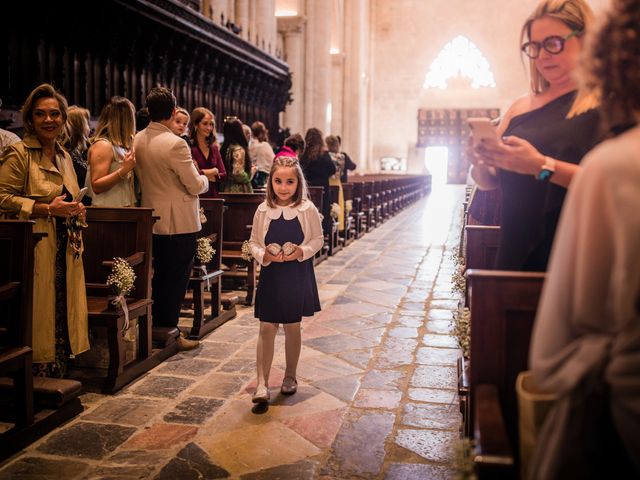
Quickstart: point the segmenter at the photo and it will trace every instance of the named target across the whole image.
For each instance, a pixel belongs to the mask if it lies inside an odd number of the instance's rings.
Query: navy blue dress
[[[261,268],[260,277],[256,295],[255,316],[262,321],[273,323],[293,323],[300,322],[302,316],[310,316],[321,310],[316,281],[312,262],[313,257],[304,261],[274,262]],[[265,246],[275,242],[280,245],[289,242],[299,245],[304,241],[304,234],[297,218],[286,220],[282,214],[277,220],[271,220],[265,239]]]

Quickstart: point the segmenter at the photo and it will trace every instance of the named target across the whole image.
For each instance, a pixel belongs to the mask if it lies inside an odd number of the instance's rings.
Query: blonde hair
[[[72,104],[67,111],[67,118],[62,135],[62,143],[70,152],[75,150],[82,151],[88,147],[89,139],[86,133],[89,129],[90,114],[89,110]]]
[[[276,200],[277,196],[272,185],[272,180],[275,173],[278,168],[294,168],[298,181],[298,185],[296,191],[293,196],[293,206],[299,206],[304,200],[308,198],[308,190],[305,178],[299,163],[297,159],[292,157],[283,156],[274,158],[274,159],[266,186],[266,203],[270,208],[274,208],[276,205]]]
[[[100,139],[106,139],[111,143],[129,149],[132,147],[132,138],[135,132],[135,106],[126,98],[118,96],[114,96],[110,100],[103,108],[98,121],[94,137],[91,139],[92,143]]]
[[[577,31],[577,37],[583,37],[592,26],[594,17],[593,12],[585,0],[543,0],[527,19],[521,30],[520,43],[531,40],[531,27],[534,22],[542,18],[553,18],[563,23],[573,31]],[[576,116],[599,105],[599,100],[597,95],[584,89],[580,89],[567,116],[569,118]],[[535,59],[529,59],[530,89],[535,94],[540,94],[548,90],[549,84],[536,68]]]
[[[327,146],[329,152],[335,153],[339,153],[340,145],[340,143],[337,137],[338,136],[330,135],[325,138],[325,142]]]

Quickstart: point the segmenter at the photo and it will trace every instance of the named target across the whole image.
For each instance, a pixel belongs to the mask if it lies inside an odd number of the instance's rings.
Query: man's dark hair
[[[154,87],[148,92],[146,99],[146,106],[148,110],[150,119],[151,121],[156,122],[170,119],[176,106],[176,99],[173,93],[169,88],[163,87]]]

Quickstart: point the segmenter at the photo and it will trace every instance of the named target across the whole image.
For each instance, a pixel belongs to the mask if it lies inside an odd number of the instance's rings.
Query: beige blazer
[[[136,159],[136,173],[139,180],[142,194],[142,207],[154,208],[155,214],[160,216],[153,229],[153,234],[166,235],[192,233],[201,230],[199,211],[199,194],[208,191],[209,183],[206,176],[198,174],[193,162],[189,146],[184,140],[172,133],[170,129],[158,122],[152,122],[149,126],[137,134],[134,140]]]

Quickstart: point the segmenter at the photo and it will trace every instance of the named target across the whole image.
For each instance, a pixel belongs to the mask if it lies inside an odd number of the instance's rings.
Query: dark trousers
[[[167,235],[153,235],[153,265],[152,294],[153,304],[152,308],[153,326],[176,327],[178,323],[181,305],[185,295],[189,280],[196,250],[196,233]]]

